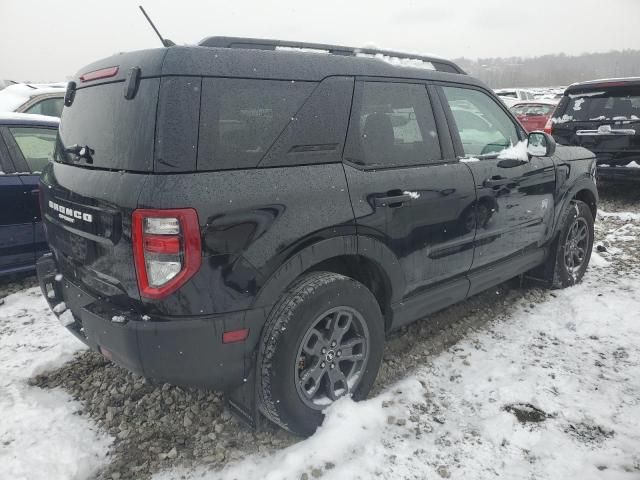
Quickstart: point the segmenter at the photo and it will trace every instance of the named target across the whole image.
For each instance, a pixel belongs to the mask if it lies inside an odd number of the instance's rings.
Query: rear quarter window
[[[198,157],[197,166],[198,170],[211,170],[256,167],[290,122],[294,121],[297,112],[315,88],[318,83],[283,80],[265,80],[214,78],[204,78],[202,84],[202,92]]]

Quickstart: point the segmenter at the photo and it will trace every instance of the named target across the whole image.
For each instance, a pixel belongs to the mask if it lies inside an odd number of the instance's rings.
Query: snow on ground
[[[549,294],[547,301],[537,305],[520,305],[514,314],[494,320],[378,396],[357,404],[345,398],[331,407],[324,425],[310,438],[269,456],[251,456],[218,472],[202,467],[190,470],[179,469],[155,475],[155,480],[184,479],[227,479],[260,478],[266,480],[312,478],[363,478],[415,479],[432,478],[486,479],[498,477],[512,479],[640,479],[640,275],[636,259],[627,259],[637,266],[631,272],[622,270],[606,258],[613,254],[606,252],[596,256],[583,284]],[[640,225],[629,224],[608,234],[605,243],[626,242],[629,234],[638,237]]]
[[[46,370],[55,368],[70,360],[76,352],[85,347],[65,330],[51,313],[38,288],[30,288],[6,297],[0,308],[0,478],[16,480],[21,479],[78,479],[91,477],[106,461],[106,453],[111,442],[106,435],[95,430],[90,420],[77,414],[81,409],[81,405],[71,399],[70,395],[59,389],[49,391],[30,386],[28,379]]]
[[[640,233],[640,219],[635,212],[600,212],[596,229],[598,242],[584,283],[565,290],[541,293],[534,304],[525,295],[503,314],[496,314],[491,302],[485,305],[496,318],[469,330],[463,339],[436,355],[428,355],[413,372],[369,400],[357,404],[346,398],[329,408],[325,423],[314,436],[280,450],[271,448],[242,458],[229,444],[224,448],[227,463],[221,471],[206,458],[176,456],[171,469],[155,474],[155,480],[230,479],[260,478],[265,480],[326,478],[331,479],[493,479],[640,479],[640,272],[638,240]],[[7,296],[0,308],[0,479],[51,479],[112,478],[110,470],[98,471],[118,454],[110,437],[96,429],[83,407],[60,388],[42,389],[30,386],[31,377],[67,362],[83,346],[57,323],[37,289],[32,288]],[[223,426],[239,439],[251,438],[238,430],[246,428],[228,420]],[[163,414],[159,395],[156,403],[141,411],[149,418]],[[128,466],[140,463],[137,457],[118,470],[125,472],[121,478],[139,478]],[[176,432],[155,429],[169,444],[177,442]],[[118,370],[114,367],[95,370],[98,379],[121,378],[97,375]],[[217,422],[214,437],[218,442],[224,435]]]

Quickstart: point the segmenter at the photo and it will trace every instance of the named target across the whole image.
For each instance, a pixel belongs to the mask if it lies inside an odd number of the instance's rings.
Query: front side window
[[[56,117],[60,117],[61,115],[64,104],[63,98],[48,98],[38,102],[27,109],[25,113],[33,114],[37,114]]]
[[[464,151],[465,157],[476,157],[486,155],[494,155],[515,144],[519,141],[518,131],[516,125],[491,97],[484,92],[472,89],[455,87],[443,87],[446,99],[451,109]]]
[[[388,166],[418,165],[442,159],[438,136],[429,98],[425,86],[416,84],[376,82],[363,82],[361,86],[361,94],[356,104],[349,128],[349,139],[345,156],[347,160],[366,165],[383,167]]]
[[[52,129],[24,127],[11,127],[9,130],[20,150],[32,173],[38,173],[42,171],[53,154],[56,137],[56,130]]]

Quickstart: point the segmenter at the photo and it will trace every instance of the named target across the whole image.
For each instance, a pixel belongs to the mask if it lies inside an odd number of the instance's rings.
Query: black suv
[[[264,416],[295,433],[310,434],[322,420],[324,408],[341,396],[366,397],[380,367],[385,333],[527,271],[554,286],[568,286],[580,280],[589,262],[597,200],[594,155],[583,148],[556,148],[552,137],[540,132],[527,135],[492,91],[446,60],[332,46],[230,38],[207,38],[197,46],[164,48],[121,54],[87,66],[68,86],[54,159],[42,174],[42,210],[52,253],[37,263],[41,287],[63,323],[84,342],[121,366],[158,381],[225,390],[230,407],[251,421]]]
[[[604,180],[631,180],[640,181],[640,77],[581,82],[574,84],[567,88],[550,122],[551,133],[559,144],[583,146],[596,154],[598,166],[598,176]]]

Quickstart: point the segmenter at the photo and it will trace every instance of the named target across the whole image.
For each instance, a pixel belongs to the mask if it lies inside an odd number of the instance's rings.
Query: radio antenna
[[[155,32],[164,46],[167,47],[175,46],[175,43],[168,39],[163,38],[162,36],[148,15],[142,6],[138,6],[144,16]]]

